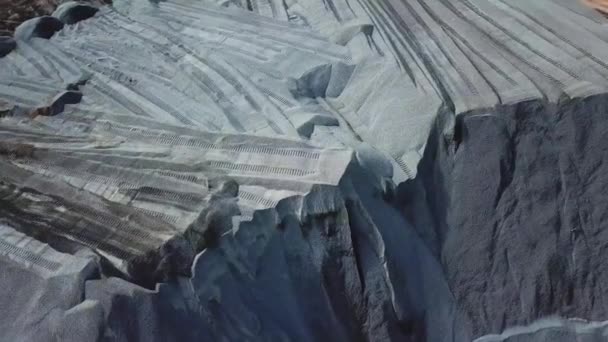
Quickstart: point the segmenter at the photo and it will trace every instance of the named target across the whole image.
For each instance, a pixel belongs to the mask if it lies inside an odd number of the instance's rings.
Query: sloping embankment
[[[0,288],[21,288],[17,295],[0,294],[0,328],[6,340],[17,340],[216,341],[501,341],[578,336],[602,341],[607,311],[605,252],[606,190],[605,147],[608,34],[600,16],[571,1],[406,0],[258,1],[185,0],[155,1],[114,1],[114,8],[67,3],[51,16],[27,21],[15,31],[15,41],[0,41],[0,183]]]

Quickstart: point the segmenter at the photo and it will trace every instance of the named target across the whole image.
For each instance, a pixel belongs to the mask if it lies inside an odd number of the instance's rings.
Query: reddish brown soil
[[[59,0],[0,0],[0,35],[11,35],[15,28],[22,22],[26,20],[37,16],[48,15],[54,10]]]
[[[608,15],[608,0],[582,0],[582,2],[591,7],[599,11],[604,15]]]
[[[15,29],[21,22],[34,17],[51,14],[53,12],[57,5],[64,1],[60,0],[0,0],[0,36],[5,35],[12,35]],[[82,2],[99,3],[111,3],[111,0],[91,0]]]

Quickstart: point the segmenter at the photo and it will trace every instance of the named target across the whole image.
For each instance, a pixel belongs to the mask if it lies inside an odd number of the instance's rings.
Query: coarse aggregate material
[[[0,37],[0,290],[0,341],[243,341],[596,342],[608,340],[608,229],[608,29],[605,18],[573,0],[114,0],[111,7],[66,1],[51,15],[28,20],[15,29],[14,38]]]

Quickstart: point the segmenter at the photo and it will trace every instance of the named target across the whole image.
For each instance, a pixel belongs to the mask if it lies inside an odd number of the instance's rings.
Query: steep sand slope
[[[605,265],[608,195],[607,148],[608,31],[603,17],[576,2],[564,0],[163,0],[118,0],[112,8],[66,3],[51,16],[29,20],[15,30],[15,41],[0,41],[0,172],[0,261],[4,271],[0,288],[20,290],[0,292],[0,340],[149,341],[568,341],[577,338],[604,342],[608,317],[608,270]]]

